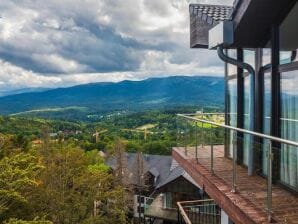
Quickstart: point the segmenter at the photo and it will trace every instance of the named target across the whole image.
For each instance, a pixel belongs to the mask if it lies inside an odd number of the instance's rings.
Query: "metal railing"
[[[177,116],[182,117],[189,120],[193,120],[192,121],[204,123],[227,129],[234,131],[252,135],[258,137],[267,139],[271,141],[276,142],[282,143],[298,147],[298,142],[293,141],[280,138],[264,134],[235,127],[223,124],[220,124],[215,122],[202,119],[195,117],[190,117],[193,116],[199,116],[206,115],[204,112],[204,114],[177,114]],[[213,115],[213,113],[208,113],[207,115]],[[216,115],[218,113],[214,113]]]
[[[272,186],[273,164],[273,150],[281,150],[272,146],[275,144],[284,144],[293,147],[297,150],[298,142],[293,141],[272,136],[244,129],[231,126],[211,120],[205,120],[209,117],[215,116],[225,116],[221,113],[199,113],[195,114],[177,114],[178,118],[188,121],[184,125],[181,130],[178,130],[178,142],[182,140],[182,145],[187,156],[189,146],[195,149],[195,157],[198,162],[199,156],[199,149],[203,149],[205,145],[209,144],[210,152],[210,157],[208,163],[211,173],[214,174],[215,152],[214,148],[218,145],[225,145],[229,144],[230,149],[229,153],[232,160],[232,192],[237,193],[237,149],[240,144],[248,146],[248,154],[253,150],[260,150],[261,149],[266,152],[266,157],[267,163],[263,165],[262,169],[266,170],[267,180],[267,185],[266,208],[269,223],[272,219]],[[215,134],[211,132],[215,129],[216,134],[220,141],[215,140]],[[259,139],[257,142],[253,140],[254,138]],[[241,155],[248,157],[248,161],[250,155]],[[209,135],[205,135],[209,132]],[[192,137],[193,134],[196,137]]]
[[[206,200],[185,201],[181,202],[177,202],[178,210],[178,224],[219,224],[221,219],[221,216],[220,209],[215,203],[213,199],[204,199]]]

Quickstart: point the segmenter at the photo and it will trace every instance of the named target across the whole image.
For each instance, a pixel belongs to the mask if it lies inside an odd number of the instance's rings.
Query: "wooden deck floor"
[[[215,146],[214,151],[214,167],[215,175],[211,175],[210,168],[210,147],[204,145],[204,148],[198,150],[198,164],[195,158],[195,148],[188,148],[186,155],[185,152],[185,148],[173,148],[173,156],[184,168],[201,186],[204,185],[205,190],[228,214],[240,223],[267,223],[266,205],[267,193],[267,180],[257,175],[253,176],[247,176],[247,169],[237,165],[237,187],[238,191],[236,194],[231,193],[232,179],[232,160],[228,159],[224,157],[224,150],[223,146]],[[298,223],[298,197],[278,186],[273,186],[273,217],[275,223]],[[242,220],[247,217],[246,221]]]

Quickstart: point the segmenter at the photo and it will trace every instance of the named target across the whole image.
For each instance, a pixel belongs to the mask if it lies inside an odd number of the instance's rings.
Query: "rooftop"
[[[182,176],[194,184],[195,184],[194,180],[188,175],[186,173],[184,170],[176,161],[172,160],[172,156],[159,155],[145,154],[141,154],[144,156],[142,156],[147,167],[146,169],[154,176],[156,177],[156,182],[154,187],[159,188],[178,178],[178,177]],[[137,153],[126,153],[127,159],[128,169],[132,172],[134,162],[136,158]],[[112,159],[108,159],[107,164],[113,168],[117,167],[116,166],[116,158],[110,158]]]
[[[235,0],[233,6],[234,7],[222,5],[190,4],[189,8],[190,18],[190,33],[191,38],[190,42],[191,48],[207,48],[208,46],[209,31],[220,22],[227,20],[233,21],[233,30],[234,42],[230,47],[234,48],[238,47],[247,48],[262,48],[270,46],[270,32],[273,24],[280,24],[281,49],[286,50],[295,50],[297,47],[297,38],[298,34],[295,23],[298,13],[298,5],[297,1],[289,0],[261,0]]]
[[[221,21],[224,21],[229,19],[232,13],[233,9],[233,7],[221,5],[214,5],[196,4],[190,4],[189,8],[190,12],[190,14],[196,15],[197,17],[203,20],[212,25],[212,24],[216,24]]]

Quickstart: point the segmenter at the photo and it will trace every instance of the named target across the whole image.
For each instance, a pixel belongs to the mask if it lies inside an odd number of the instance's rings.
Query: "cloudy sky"
[[[175,75],[222,75],[223,68],[215,53],[207,50],[195,50],[189,49],[189,29],[188,0],[42,0],[6,0],[0,2],[0,90],[17,89],[27,87],[48,87],[67,86],[91,82],[108,81],[120,81],[125,79],[136,80],[152,77]],[[210,3],[231,4],[232,0],[198,0],[195,2]]]

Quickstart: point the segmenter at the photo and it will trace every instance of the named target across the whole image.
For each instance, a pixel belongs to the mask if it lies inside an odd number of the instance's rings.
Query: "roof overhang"
[[[275,24],[280,25],[281,50],[293,50],[298,48],[298,32],[297,28],[298,8],[297,0],[239,0],[235,3],[233,8],[228,6],[213,6],[209,5],[193,4],[190,5],[190,42],[191,48],[208,48],[209,44],[209,35],[211,34],[208,32],[221,22],[226,21],[232,21],[234,30],[233,35],[233,43],[224,47],[231,48],[259,48],[270,47],[270,42],[272,25]],[[219,13],[222,17],[216,17]],[[217,7],[217,12],[214,8]]]
[[[209,49],[215,49],[219,46],[221,45],[225,47],[228,47],[233,44],[234,40],[233,29],[233,22],[231,21],[223,21],[211,29],[209,31]]]
[[[298,3],[295,4],[295,5],[288,15],[282,23],[280,27],[280,41],[281,49],[290,51],[298,48]]]
[[[209,30],[218,25],[221,21],[225,21],[230,15],[232,8],[228,6],[215,5],[195,4],[190,4],[189,8],[190,18],[190,48],[209,48]]]
[[[281,25],[295,4],[297,0],[247,0],[243,1],[243,0],[238,2],[234,11],[232,19],[234,23],[234,47],[251,48],[262,48],[267,46],[270,39],[271,29],[273,24]]]

